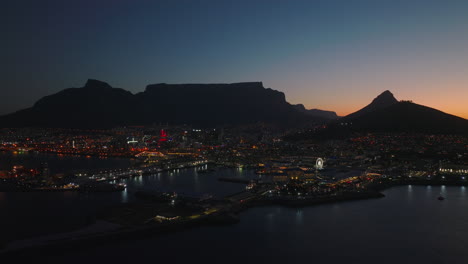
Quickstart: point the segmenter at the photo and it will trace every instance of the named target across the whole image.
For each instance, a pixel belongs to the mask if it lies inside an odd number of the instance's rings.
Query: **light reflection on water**
[[[296,210],[296,215],[295,220],[297,221],[295,221],[298,226],[299,224],[299,226],[303,224],[303,210],[299,208],[299,209]]]
[[[446,196],[447,195],[446,186],[444,185],[443,184],[440,188],[440,193],[442,196]]]
[[[194,172],[193,175],[193,182],[195,191],[199,193],[200,191],[201,193],[201,187],[198,173],[196,172]]]
[[[128,195],[128,191],[126,187],[124,190],[124,191],[121,192],[122,200],[121,198],[122,203],[128,203],[129,200]]]
[[[433,186],[429,185],[427,186],[426,187],[426,198],[432,197],[433,196],[432,187]]]
[[[413,201],[413,187],[412,185],[408,185],[407,188],[407,197],[408,197],[407,201],[408,203],[412,203]]]

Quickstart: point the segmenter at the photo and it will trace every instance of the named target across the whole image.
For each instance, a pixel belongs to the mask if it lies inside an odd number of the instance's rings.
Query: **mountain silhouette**
[[[200,125],[205,126],[249,124],[260,122],[291,126],[324,122],[324,118],[308,115],[297,110],[285,100],[284,93],[268,88],[264,88],[262,82],[254,82],[223,84],[158,84],[148,85],[145,91],[135,94],[120,88],[114,88],[105,82],[89,79],[83,88],[69,88],[52,95],[46,96],[36,102],[32,107],[0,117],[0,127],[54,127],[77,128],[105,128],[117,126],[136,125],[149,125],[157,123]]]
[[[348,119],[351,119],[356,118],[365,114],[368,113],[375,111],[379,109],[382,109],[392,105],[398,103],[398,101],[390,91],[386,90],[374,99],[373,100],[370,104],[359,110],[345,117]]]
[[[348,126],[354,131],[377,132],[404,132],[427,133],[468,133],[468,120],[463,118],[448,114],[436,109],[414,103],[410,101],[397,101],[390,91],[385,91],[377,97],[368,105],[360,110],[342,118],[336,124]]]
[[[303,104],[297,104],[292,106],[296,109],[301,112],[308,114],[308,115],[331,120],[337,119],[339,118],[336,113],[337,112],[317,109],[306,109]]]
[[[347,138],[351,136],[355,133],[410,133],[433,134],[463,134],[468,135],[468,120],[463,118],[448,114],[436,109],[414,103],[410,101],[397,101],[390,91],[385,91],[377,97],[368,105],[360,110],[339,119],[329,122],[324,128],[305,133],[295,133],[287,135],[284,139],[291,140],[300,140],[317,139],[321,140],[328,139]]]

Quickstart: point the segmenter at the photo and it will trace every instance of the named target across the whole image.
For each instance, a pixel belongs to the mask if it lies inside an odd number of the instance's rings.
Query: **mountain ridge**
[[[105,82],[90,78],[82,88],[68,88],[40,99],[31,107],[9,114],[0,117],[0,127],[22,127],[26,126],[55,127],[107,127],[131,125],[148,125],[156,123],[185,124],[208,126],[235,124],[248,124],[261,122],[292,126],[307,123],[323,123],[326,119],[307,115],[298,111],[286,100],[285,93],[268,88],[264,88],[262,82],[248,82],[224,84],[169,84],[163,83],[147,85],[145,91],[134,94],[121,88],[114,88]]]
[[[337,119],[340,117],[335,113],[337,112],[332,111],[317,109],[306,109],[304,105],[302,104],[294,104],[296,105],[292,105],[299,111],[305,113],[312,116],[315,116],[332,120]]]

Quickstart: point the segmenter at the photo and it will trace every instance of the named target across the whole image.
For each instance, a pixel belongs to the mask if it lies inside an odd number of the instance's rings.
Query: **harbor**
[[[240,184],[241,180],[231,184],[244,186],[245,190],[219,198],[211,196],[193,197],[181,195],[174,192],[140,191],[135,192],[134,196],[138,199],[133,202],[107,208],[96,215],[92,224],[79,231],[59,234],[54,236],[36,238],[31,240],[16,241],[5,245],[1,253],[7,254],[17,254],[24,251],[30,254],[38,250],[42,251],[51,248],[55,249],[70,246],[87,246],[107,241],[135,238],[146,238],[165,233],[179,231],[184,229],[205,226],[235,224],[242,220],[240,214],[249,209],[256,210],[255,207],[280,206],[299,208],[356,200],[363,200],[386,197],[380,191],[397,186],[410,186],[418,183],[413,180],[396,180],[380,177],[369,178],[365,175],[359,179],[346,179],[341,181],[344,186],[335,186],[338,191],[325,193],[320,190],[303,196],[291,195],[283,195],[275,183],[257,183],[249,189],[246,184]],[[433,181],[425,185],[440,185],[441,181]],[[455,185],[464,186],[464,183],[451,182]],[[349,186],[351,181],[353,180],[354,187]]]

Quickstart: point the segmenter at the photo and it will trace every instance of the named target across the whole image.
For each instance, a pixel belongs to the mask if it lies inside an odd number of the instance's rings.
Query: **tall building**
[[[163,129],[160,130],[160,135],[159,142],[164,142],[168,140],[167,138],[167,134],[165,130]]]

